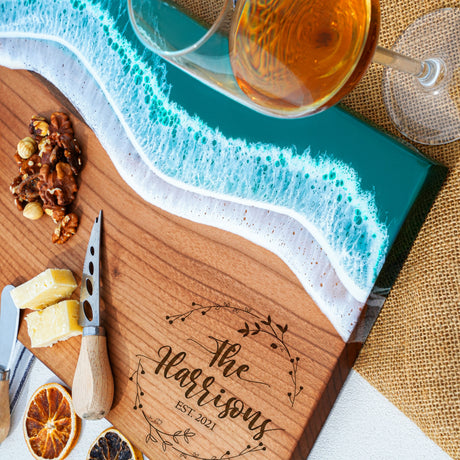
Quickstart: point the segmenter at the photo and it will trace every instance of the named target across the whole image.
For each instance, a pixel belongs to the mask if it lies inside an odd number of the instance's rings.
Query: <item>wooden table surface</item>
[[[244,457],[271,459],[305,458],[313,443],[338,393],[359,347],[347,347],[283,261],[270,252],[236,235],[174,216],[146,202],[126,185],[93,133],[62,94],[36,74],[0,68],[0,152],[2,163],[0,174],[0,239],[2,247],[1,285],[22,283],[49,267],[70,268],[79,282],[91,226],[100,209],[105,213],[101,264],[102,276],[101,298],[102,320],[107,329],[109,353],[115,381],[115,399],[108,419],[151,458],[179,458],[181,452],[191,458],[230,458]],[[13,157],[18,140],[28,135],[27,127],[31,116],[37,114],[48,116],[56,110],[70,114],[77,138],[82,147],[84,164],[75,209],[81,220],[77,234],[64,245],[53,245],[50,239],[55,225],[46,215],[38,221],[28,221],[16,208],[8,186],[18,171]],[[188,367],[205,369],[219,381],[221,392],[236,395],[245,405],[261,412],[270,428],[262,435],[239,416],[219,418],[208,406],[206,415],[215,425],[214,431],[181,408],[185,389],[177,385],[180,377],[152,372],[140,386],[140,370],[165,354],[166,346],[176,351],[187,350]],[[73,338],[49,348],[32,349],[33,353],[70,386],[78,357],[80,338]],[[237,364],[225,376],[225,368],[209,369],[209,348],[221,343],[217,336],[242,345]],[[268,334],[252,334],[243,337],[239,327],[264,327],[259,318],[290,326],[281,340],[267,340]],[[171,432],[173,426],[188,427],[196,436],[176,444]],[[23,314],[19,335],[20,342],[31,347]],[[193,312],[182,321],[171,323],[166,317],[180,316],[187,312]],[[185,403],[197,414],[200,409],[195,398]],[[296,369],[287,355],[300,358]],[[245,370],[250,377],[237,379]],[[241,373],[234,372],[239,365]],[[205,311],[201,307],[214,307]]]

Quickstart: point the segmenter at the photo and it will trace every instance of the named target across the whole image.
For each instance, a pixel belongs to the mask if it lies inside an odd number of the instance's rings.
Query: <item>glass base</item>
[[[395,52],[420,60],[437,59],[443,61],[445,68],[445,73],[440,82],[431,87],[425,86],[415,77],[390,68],[385,68],[383,78],[383,96],[385,105],[391,118],[400,132],[409,139],[422,144],[435,145],[445,144],[460,139],[460,8],[448,8],[435,11],[420,18],[411,25],[398,40],[393,48]]]

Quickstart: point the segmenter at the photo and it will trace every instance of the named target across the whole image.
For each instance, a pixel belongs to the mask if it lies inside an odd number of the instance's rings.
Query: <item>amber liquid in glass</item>
[[[285,117],[301,116],[316,113],[336,103],[355,86],[369,65],[377,43],[379,23],[379,8],[377,0],[240,0],[236,7],[231,29],[229,44],[230,60],[234,76],[243,92],[254,102],[273,114]]]

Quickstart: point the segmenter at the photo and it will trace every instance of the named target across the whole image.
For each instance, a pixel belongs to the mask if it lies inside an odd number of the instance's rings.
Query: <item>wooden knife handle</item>
[[[7,436],[9,432],[10,428],[10,414],[9,391],[9,383],[8,374],[4,374],[0,371],[5,378],[5,379],[0,380],[0,443],[2,443]]]
[[[73,381],[72,392],[72,397],[76,413],[83,419],[90,420],[97,420],[106,416],[112,405],[114,390],[113,378],[107,351],[106,337],[102,328],[90,328],[98,330],[89,333],[92,335],[85,335],[85,330],[82,338],[81,347]]]

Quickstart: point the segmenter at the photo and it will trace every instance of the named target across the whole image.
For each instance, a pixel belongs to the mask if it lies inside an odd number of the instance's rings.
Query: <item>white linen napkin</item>
[[[14,358],[12,367],[10,370],[9,392],[10,400],[10,413],[13,412],[29,375],[33,363],[35,359],[35,356],[17,340],[13,350]]]

